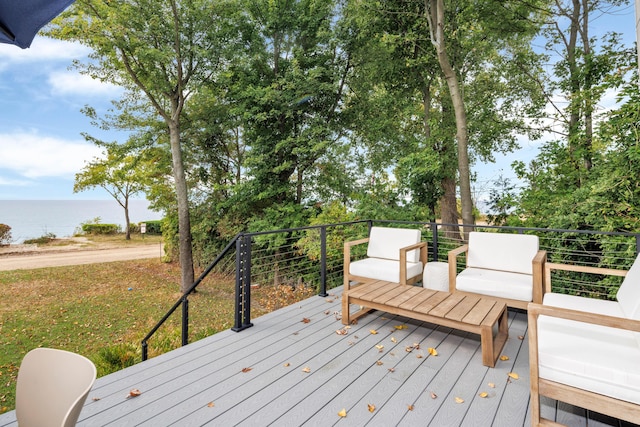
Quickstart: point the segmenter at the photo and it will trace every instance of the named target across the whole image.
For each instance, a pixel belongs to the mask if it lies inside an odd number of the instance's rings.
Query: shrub
[[[146,234],[155,235],[162,235],[162,220],[152,220],[148,221],[143,221],[137,224],[140,226],[140,224],[145,223],[146,225]]]
[[[0,224],[0,246],[2,246],[9,245],[12,239],[11,231],[11,227],[5,224]]]
[[[103,235],[116,234],[121,231],[120,225],[116,224],[82,224],[82,230],[84,234]]]
[[[53,233],[46,233],[40,237],[32,239],[28,239],[23,242],[26,244],[45,244],[50,242],[56,238],[56,235]]]

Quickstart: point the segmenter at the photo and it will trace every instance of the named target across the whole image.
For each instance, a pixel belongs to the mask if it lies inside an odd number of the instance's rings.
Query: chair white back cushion
[[[367,256],[371,258],[381,258],[399,261],[400,249],[420,242],[421,238],[420,230],[414,229],[379,227],[371,227],[367,252]],[[416,263],[420,261],[419,256],[419,250],[412,250],[407,253],[407,262],[412,262]]]
[[[640,255],[639,255],[627,273],[616,295],[616,298],[621,306],[622,310],[626,317],[633,318],[639,314],[640,306]]]
[[[471,232],[469,235],[469,249],[467,257],[467,267],[504,271],[532,275],[532,262],[539,249],[539,241],[537,236],[528,235],[497,233],[481,232]]]

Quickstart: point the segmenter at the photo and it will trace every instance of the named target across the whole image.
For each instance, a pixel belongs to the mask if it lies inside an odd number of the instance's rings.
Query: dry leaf
[[[210,408],[211,408],[215,406],[214,402],[210,402],[206,405]]]
[[[391,337],[391,340],[393,343],[397,343],[397,341],[395,337]]]
[[[432,356],[438,356],[438,353],[436,349],[434,348],[429,347],[428,350],[429,354]]]
[[[488,386],[492,388],[495,388],[495,384],[493,383],[488,383]]]
[[[523,335],[519,335],[518,338],[520,340],[524,340],[524,336]]]
[[[414,348],[411,346],[407,346],[406,348],[405,346],[405,351],[408,352],[412,352]]]
[[[289,367],[290,366],[290,362],[289,364],[288,362],[283,365],[285,367]]]
[[[392,368],[388,368],[388,371],[392,373],[396,371],[395,370],[392,366]]]
[[[409,328],[405,325],[403,324],[401,325],[397,325],[393,327],[397,330],[401,330]]]
[[[423,354],[419,353],[417,355],[416,353],[416,358],[420,359],[423,358]]]
[[[380,351],[378,352],[382,352],[384,348],[384,345],[378,345],[374,346]]]
[[[481,392],[478,396],[482,398],[484,398],[488,397],[488,393],[486,392]]]
[[[413,346],[414,349],[420,349],[420,344],[418,343],[414,343]]]
[[[369,412],[373,413],[374,412],[376,408],[375,405],[371,404],[368,404],[368,408]]]
[[[414,405],[410,405],[412,404],[408,405],[408,409],[409,411],[413,411],[414,409]]]
[[[333,299],[327,298],[329,299],[324,300],[329,303],[333,303],[334,301]]]
[[[463,399],[459,397],[455,397],[455,402],[459,404],[464,403],[464,399]]]
[[[328,315],[332,312],[330,310],[326,310],[324,313],[326,315]]]
[[[247,373],[251,371],[253,369],[250,367],[246,367],[242,369],[243,374],[244,373]]]
[[[376,365],[381,366],[384,364],[381,360],[378,360],[376,363]]]
[[[511,372],[508,375],[509,377],[514,379],[517,380],[519,379],[519,375],[517,373]]]
[[[336,334],[341,335],[347,335],[348,331],[344,328],[342,329],[336,330]]]
[[[93,397],[92,400],[94,401],[98,401],[102,398],[98,397]]]
[[[306,318],[304,318],[300,321],[303,323],[310,323],[311,320],[310,319],[305,317]]]
[[[301,370],[305,373],[310,373],[310,368],[308,367],[306,367]]]
[[[129,398],[136,397],[140,395],[141,393],[142,392],[138,389],[132,389],[131,391],[130,389],[129,395],[126,397]]]
[[[504,355],[502,355],[501,357],[500,355],[500,360],[502,361],[506,361],[510,359],[508,356]]]
[[[432,393],[431,391],[430,396],[432,399],[436,399],[438,397],[433,391]]]
[[[378,334],[377,330],[371,329],[369,332],[372,334]]]
[[[347,415],[346,409],[344,407],[342,410],[338,412],[338,415],[341,417],[346,417]]]

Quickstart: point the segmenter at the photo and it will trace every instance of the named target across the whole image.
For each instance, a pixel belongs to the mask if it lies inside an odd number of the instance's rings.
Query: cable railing
[[[269,231],[240,233],[233,238],[216,258],[144,338],[142,342],[143,361],[148,358],[148,342],[164,323],[181,307],[181,344],[186,345],[189,340],[189,297],[211,272],[235,277],[234,317],[232,330],[238,332],[253,326],[252,319],[260,315],[313,295],[327,297],[330,290],[343,284],[343,242],[366,237],[371,226],[421,228],[422,240],[428,242],[428,261],[447,262],[447,253],[464,243],[461,224],[374,220],[362,220],[350,222]],[[489,232],[532,234],[539,236],[540,249],[546,250],[548,262],[593,266],[627,270],[640,250],[640,233],[606,232],[593,231],[473,225],[464,227],[464,231],[471,230]],[[552,277],[552,291],[562,293],[609,299],[614,298],[622,278],[602,277],[577,273],[553,272]],[[357,245],[352,253],[355,259],[366,256],[366,245]],[[465,267],[460,263],[459,270]]]

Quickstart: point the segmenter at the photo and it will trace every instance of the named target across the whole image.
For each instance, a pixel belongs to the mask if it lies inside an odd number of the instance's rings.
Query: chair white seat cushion
[[[551,319],[540,315],[538,327],[539,377],[634,403],[640,404],[640,351],[633,333],[627,331],[595,325],[576,325],[578,322],[555,318]]]
[[[456,289],[461,291],[481,294],[498,297],[524,301],[532,301],[533,296],[532,277],[530,274],[524,274],[505,271],[490,270],[482,268],[467,268],[457,275],[456,282]]]
[[[349,272],[351,275],[392,282],[399,282],[400,268],[400,263],[394,260],[375,258],[367,258],[360,260],[351,262]],[[422,262],[407,262],[407,280],[422,274],[423,268]]]

